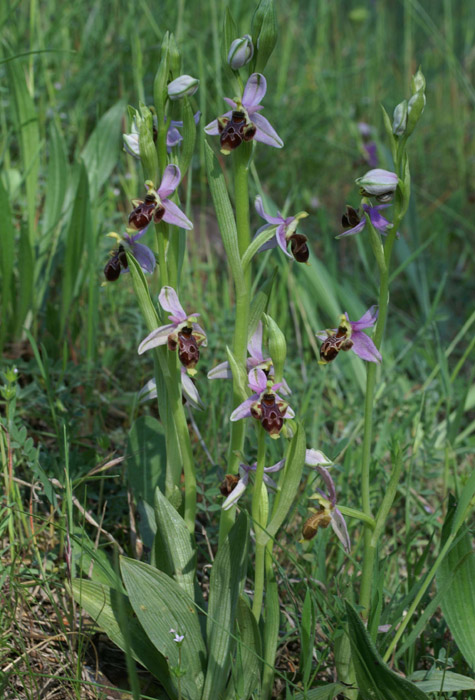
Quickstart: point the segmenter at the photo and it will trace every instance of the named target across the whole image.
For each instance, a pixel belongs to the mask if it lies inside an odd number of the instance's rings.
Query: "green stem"
[[[241,257],[250,245],[251,237],[249,214],[248,165],[251,151],[250,144],[244,143],[233,153],[234,175],[234,185],[238,246]],[[246,364],[249,320],[251,280],[251,265],[250,264],[244,273],[244,282],[240,288],[236,288],[236,307],[235,324],[233,340],[233,353],[236,361],[245,368]],[[238,471],[240,455],[243,449],[245,436],[246,422],[242,420],[231,423],[227,471],[235,475]],[[233,524],[235,517],[235,507],[226,511],[222,511],[220,520],[219,543],[223,541]],[[235,407],[241,403],[242,397],[233,378],[233,406]]]
[[[256,540],[254,594],[252,611],[257,622],[259,622],[262,607],[265,572],[265,555],[267,538],[265,535],[265,529],[267,525],[268,508],[267,495],[267,491],[263,480],[264,472],[266,449],[266,435],[264,430],[260,424],[258,427],[258,446],[257,463],[252,502],[252,518],[254,525]]]
[[[279,629],[280,611],[277,582],[276,582],[272,558],[272,551],[273,541],[269,540],[266,545],[265,552],[266,592],[265,612],[264,635],[264,660],[262,686],[262,691],[261,696],[263,700],[271,697],[273,684],[276,652],[278,643]]]

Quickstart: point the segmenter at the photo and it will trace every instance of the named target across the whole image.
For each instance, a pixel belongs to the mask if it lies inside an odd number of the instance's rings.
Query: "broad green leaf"
[[[72,584],[72,590],[75,601],[95,620],[98,625],[119,648],[125,650],[126,644],[123,632],[119,624],[119,596],[123,597],[122,601],[128,621],[127,630],[131,653],[138,662],[148,669],[150,673],[160,681],[172,698],[176,698],[177,696],[169,671],[167,662],[163,655],[158,652],[146,635],[135,615],[126,596],[102,584],[82,579],[73,579]]]
[[[75,296],[75,289],[85,244],[87,227],[91,225],[90,216],[89,191],[87,172],[84,163],[81,163],[79,179],[74,199],[72,214],[66,236],[65,245],[63,277],[61,321],[61,332],[63,332],[70,315],[71,305]]]
[[[187,672],[181,679],[182,696],[190,700],[200,699],[204,680],[204,669],[206,662],[206,649],[202,636],[197,612],[193,602],[176,582],[164,573],[142,562],[121,557],[121,569],[130,602],[142,626],[157,650],[167,658],[171,668],[179,665],[179,654],[178,647],[170,630],[174,629],[179,634],[185,636],[181,649],[182,666]]]
[[[17,125],[19,136],[22,165],[26,186],[25,206],[28,216],[29,246],[35,245],[36,229],[36,210],[38,189],[39,155],[41,147],[37,113],[34,103],[27,86],[21,61],[10,61],[8,65],[8,72],[13,103],[15,108]]]
[[[285,466],[284,471],[278,485],[278,489],[272,515],[266,530],[270,537],[274,537],[285,519],[291,507],[298,490],[304,465],[306,444],[305,433],[304,429],[301,423],[297,421],[297,429],[291,441]]]
[[[158,420],[151,416],[147,415],[136,419],[130,430],[127,443],[126,456],[126,466],[128,482],[137,501],[143,500],[153,506],[156,486],[164,489],[165,484],[166,454],[165,438],[163,434],[163,429]]]
[[[413,700],[427,700],[427,695],[414,684],[398,675],[385,664],[363,624],[358,614],[350,604],[346,601],[346,608],[352,655],[359,692],[363,700]]]
[[[154,562],[156,567],[165,573],[174,578],[188,596],[194,600],[195,555],[191,542],[191,536],[184,520],[173,506],[161,492],[159,488],[155,490],[155,514],[157,530],[154,542]]]
[[[308,691],[304,694],[300,693],[294,695],[294,700],[333,700],[338,693],[345,690],[345,686],[342,684],[337,682],[335,683],[331,683]]]
[[[122,590],[122,585],[117,574],[111,564],[105,551],[97,548],[88,536],[84,529],[80,527],[75,527],[71,535],[73,561],[85,575],[90,577],[95,583],[103,584],[114,590]]]
[[[118,160],[121,142],[122,119],[126,103],[122,100],[118,102],[105,113],[99,120],[83,150],[81,156],[88,174],[91,199],[95,201],[103,184],[107,181]]]
[[[201,700],[216,700],[223,691],[229,674],[233,649],[235,645],[233,637],[235,631],[237,603],[245,580],[247,564],[247,551],[249,536],[249,523],[246,511],[242,511],[233,526],[220,546],[211,571],[207,624],[207,644],[209,657],[204,688]]]
[[[219,164],[210,146],[205,142],[205,157],[209,184],[223,242],[236,287],[241,288],[243,284],[243,274],[239,252],[236,224],[224,177]]]
[[[467,529],[456,541],[441,562],[436,575],[437,586],[439,590],[443,589],[447,592],[441,599],[441,608],[454,639],[471,668],[475,670],[475,554],[472,549],[470,533]],[[453,500],[447,514],[442,533],[442,542],[447,539],[448,532],[456,533],[455,525],[461,520],[458,516],[462,502],[461,498],[456,509]],[[465,487],[470,485],[470,480]]]
[[[425,692],[453,692],[465,690],[475,690],[475,680],[466,676],[448,671],[436,670],[429,671],[423,670],[412,673],[407,679],[416,683],[417,686]]]
[[[262,644],[258,626],[249,604],[244,597],[240,595],[236,612],[236,619],[238,628],[237,632],[239,639],[237,643],[236,660],[233,666],[231,676],[225,696],[226,700],[233,700],[237,697],[242,698],[249,698],[253,692],[259,697],[258,689],[260,684],[260,675],[262,651]]]

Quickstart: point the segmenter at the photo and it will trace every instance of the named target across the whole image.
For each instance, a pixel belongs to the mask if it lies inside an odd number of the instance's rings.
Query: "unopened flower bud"
[[[286,340],[284,334],[272,317],[266,314],[265,319],[268,332],[268,346],[274,369],[274,382],[281,382],[283,377],[283,373],[286,356]]]
[[[392,128],[393,134],[399,136],[403,135],[406,129],[407,124],[408,104],[406,100],[404,100],[396,106],[394,110],[393,117],[393,121]]]
[[[425,92],[426,83],[425,78],[422,72],[419,68],[415,75],[411,78],[411,88],[413,95],[419,91]]]
[[[190,76],[185,74],[185,75],[180,76],[168,84],[167,90],[169,99],[172,100],[177,100],[194,95],[199,87],[199,80]]]
[[[408,103],[408,112],[407,129],[406,131],[407,135],[411,134],[420,118],[424,110],[426,102],[426,98],[423,91],[419,91],[414,94],[410,99]]]
[[[227,62],[233,70],[238,70],[247,64],[252,58],[254,53],[254,49],[251,36],[247,34],[242,37],[234,40],[232,43],[228,53]]]
[[[378,196],[392,193],[396,190],[398,182],[398,178],[397,174],[383,169],[373,169],[369,171],[362,177],[356,179],[356,184],[361,187],[365,194],[372,196]]]

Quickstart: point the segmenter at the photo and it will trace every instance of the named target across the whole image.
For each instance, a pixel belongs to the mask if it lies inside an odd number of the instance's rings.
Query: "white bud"
[[[369,195],[377,196],[380,195],[395,191],[398,183],[398,178],[397,174],[383,169],[372,169],[366,173],[363,177],[358,178],[355,182],[359,186]]]
[[[232,43],[228,53],[227,62],[233,70],[237,70],[246,65],[252,58],[254,53],[254,49],[251,36],[247,34],[242,37],[234,40]]]
[[[199,88],[199,80],[190,76],[185,74],[180,76],[167,85],[168,96],[170,100],[177,100],[194,95]]]

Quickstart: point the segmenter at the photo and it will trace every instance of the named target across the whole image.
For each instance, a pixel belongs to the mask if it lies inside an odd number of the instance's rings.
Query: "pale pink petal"
[[[158,297],[160,304],[165,311],[167,311],[173,315],[172,320],[177,323],[181,323],[187,319],[187,315],[180,303],[176,291],[170,286],[163,286]]]
[[[163,221],[179,227],[186,230],[190,230],[194,227],[192,223],[175,203],[168,199],[162,199],[162,203],[165,208],[165,212],[162,219]]]
[[[232,379],[232,372],[230,366],[228,361],[221,363],[208,372],[207,379],[214,379],[219,378]]]
[[[276,472],[280,470],[284,467],[286,461],[284,458],[275,464],[268,467],[264,467],[264,472],[267,473],[271,473]]]
[[[342,544],[346,552],[349,553],[351,549],[351,544],[347,528],[346,523],[342,514],[336,507],[332,512],[331,517],[331,524],[332,528]]]
[[[159,346],[167,344],[168,336],[175,330],[176,326],[175,324],[168,324],[160,327],[151,332],[140,344],[138,348],[138,354],[142,354],[148,350]]]
[[[339,239],[356,234],[363,230],[366,224],[366,219],[364,216],[359,223],[355,226],[343,232],[334,238]]]
[[[277,148],[281,148],[285,145],[282,140],[266,118],[255,112],[252,116],[252,121],[257,128],[254,140]]]
[[[179,184],[181,179],[181,175],[179,167],[173,164],[170,164],[165,168],[160,186],[157,191],[159,196],[162,200],[167,198],[175,191]]]
[[[237,105],[235,101],[234,100],[230,98],[224,97],[224,101],[233,109],[231,110],[235,110],[237,109]]]
[[[204,131],[209,135],[219,135],[218,120],[216,119],[214,120],[204,127]],[[222,115],[221,118],[225,117],[230,118],[232,114],[231,110]]]
[[[366,328],[374,326],[378,317],[378,305],[372,305],[359,320],[351,323],[352,328],[355,332]]]
[[[287,257],[293,258],[292,254],[288,252],[287,247],[286,232],[286,228],[285,224],[281,224],[276,231],[276,240],[279,247],[284,252]]]
[[[242,103],[248,110],[253,107],[257,107],[265,95],[267,87],[265,77],[259,73],[253,73],[248,80],[245,87],[242,99]]]
[[[259,394],[254,394],[249,398],[239,405],[231,414],[230,419],[233,422],[251,416],[251,407],[259,398]]]
[[[248,377],[249,387],[259,394],[266,390],[267,386],[267,377],[265,373],[262,369],[254,368],[249,372]]]
[[[307,449],[305,455],[305,465],[317,467],[315,466],[323,465],[327,466],[333,464],[321,451],[313,449]]]
[[[361,331],[357,331],[352,333],[351,339],[353,342],[352,351],[356,353],[362,360],[379,363],[382,361],[382,357],[371,338]]]
[[[258,214],[270,224],[278,225],[283,223],[283,218],[280,216],[275,217],[268,214],[264,209],[262,197],[259,194],[255,199],[255,207]],[[259,231],[263,230],[268,227],[262,227]]]
[[[334,507],[336,502],[336,492],[334,483],[329,471],[324,467],[320,465],[316,465],[316,469],[324,481],[327,492],[325,496],[330,502]]]
[[[251,337],[247,346],[247,349],[252,358],[258,361],[259,363],[263,361],[262,346],[262,340],[263,330],[262,321],[259,321],[257,325],[256,329]]]

